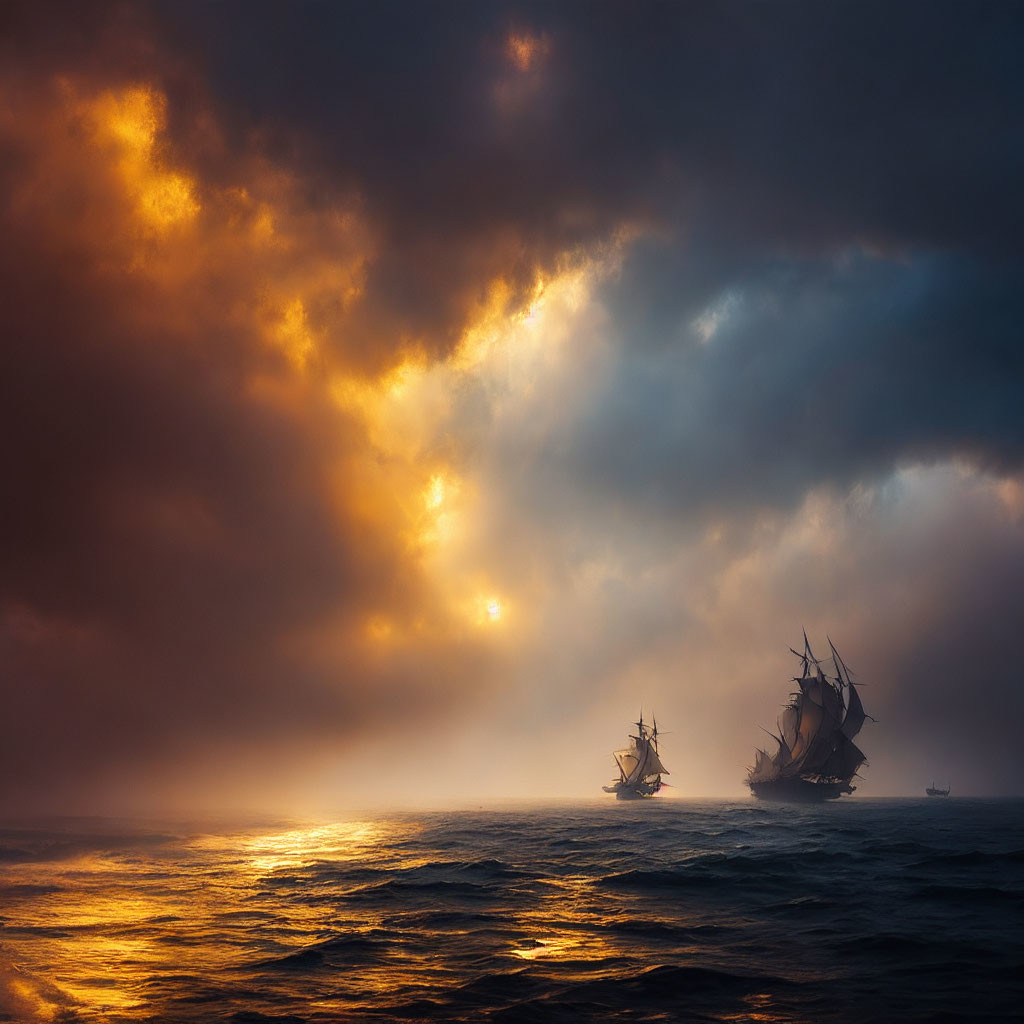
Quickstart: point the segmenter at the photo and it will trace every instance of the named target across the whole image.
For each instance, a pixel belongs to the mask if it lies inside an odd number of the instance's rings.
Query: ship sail
[[[772,754],[760,749],[756,751],[754,766],[749,770],[747,782],[756,796],[777,799],[829,799],[854,790],[851,781],[867,758],[852,741],[868,718],[849,672],[831,641],[835,674],[830,676],[815,657],[805,635],[804,653],[794,652],[801,660],[802,674],[796,679],[799,689],[780,713],[778,735],[772,734],[778,748]]]
[[[653,776],[665,774],[670,774],[667,768],[663,766],[657,751],[648,743],[646,757],[643,764],[643,772],[642,777],[646,778]]]
[[[842,726],[842,731],[849,741],[853,739],[860,731],[867,716],[864,710],[858,693],[853,683],[850,681],[847,692],[847,701],[848,705],[845,719]]]
[[[634,779],[637,770],[640,766],[640,762],[635,750],[623,750],[614,752],[614,756],[624,779]]]
[[[751,772],[751,778],[757,781],[766,781],[775,777],[775,772],[771,757],[767,752],[762,749],[757,749],[756,754],[755,765]]]
[[[780,722],[780,732],[787,744],[792,749],[796,745],[800,720],[800,715],[799,708],[795,705],[789,705],[784,709]]]

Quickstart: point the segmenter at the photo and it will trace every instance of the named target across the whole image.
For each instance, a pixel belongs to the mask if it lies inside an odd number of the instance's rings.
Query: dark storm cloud
[[[332,680],[279,650],[281,638],[331,612],[343,623],[356,600],[372,602],[387,588],[401,587],[397,552],[380,536],[345,519],[325,494],[322,477],[327,460],[353,444],[351,429],[314,406],[301,411],[262,407],[245,396],[241,375],[253,359],[252,341],[190,305],[195,318],[183,332],[150,284],[98,269],[8,210],[1,268],[5,339],[0,355],[0,455],[7,492],[0,516],[5,694],[5,797],[18,800],[23,785],[71,787],[96,768],[183,750],[200,736],[222,742],[320,721],[329,733],[361,717],[355,679]]]
[[[106,42],[104,60],[123,74],[154,69],[181,111],[196,101],[196,71],[232,147],[245,148],[255,135],[274,156],[299,163],[312,193],[357,190],[386,239],[367,279],[366,332],[383,327],[442,347],[453,344],[465,315],[465,297],[500,272],[528,286],[534,267],[568,247],[603,237],[622,221],[647,221],[677,236],[709,241],[731,266],[795,249],[816,253],[855,243],[889,248],[964,248],[984,258],[1014,258],[1023,209],[1019,183],[1024,152],[1017,116],[1024,94],[1017,56],[1024,31],[1013,5],[988,5],[979,13],[954,4],[590,5],[514,4],[319,4],[228,3],[121,6],[105,17],[89,9],[70,20],[9,15],[48,59],[97,63],[95,39]],[[506,42],[511,32],[546,41],[544,53],[524,71],[510,61]],[[671,295],[654,295],[660,310]]]
[[[1020,225],[1024,223],[1024,136],[1019,127],[1024,81],[1017,58],[1024,28],[1013,5],[987,5],[981,12],[950,4],[586,5],[586,16],[574,5],[330,5],[299,7],[285,16],[277,4],[184,7],[160,13],[168,36],[200,63],[239,132],[261,127],[307,147],[324,182],[344,182],[362,195],[387,238],[367,278],[366,321],[444,348],[458,336],[469,296],[496,272],[528,285],[533,267],[630,221],[655,227],[667,244],[641,244],[627,261],[612,308],[628,350],[686,345],[685,326],[730,289],[774,294],[782,313],[759,322],[747,312],[745,334],[684,369],[698,379],[701,424],[717,419],[726,451],[717,457],[714,438],[693,434],[681,444],[705,445],[707,465],[691,466],[713,490],[730,491],[745,469],[779,462],[777,473],[799,488],[822,473],[846,477],[896,459],[967,451],[1006,465],[1020,449],[1021,427],[1009,382],[1019,366],[1014,334]],[[611,420],[581,427],[598,454],[610,437],[651,435],[650,477],[656,479],[679,426],[673,409],[693,397],[660,378],[614,380]],[[502,81],[518,77],[503,48],[508,33],[519,31],[550,43],[520,104],[500,102]],[[883,257],[843,271],[833,261],[859,248]],[[772,360],[763,391],[750,377],[758,371],[755,349]],[[611,463],[601,468],[614,488],[617,472]],[[628,452],[628,475],[644,470]]]
[[[598,398],[573,428],[573,441],[559,448],[565,458],[552,468],[556,474],[575,468],[599,490],[680,512],[799,503],[808,487],[828,481],[843,486],[881,476],[902,462],[965,456],[996,472],[1018,471],[1024,451],[1024,420],[1018,395],[1024,357],[1019,335],[1024,309],[1018,285],[1019,269],[1006,264],[987,266],[967,256],[909,254],[902,259],[873,257],[857,252],[822,261],[779,261],[718,282],[723,290],[702,294],[698,303],[671,306],[676,322],[664,325],[658,343],[625,350]]]
[[[457,235],[505,221],[530,232],[553,231],[570,204],[591,212],[598,223],[682,199],[736,244],[833,240],[836,234],[944,245],[956,241],[1008,251],[1014,235],[1010,222],[1021,203],[1016,183],[1024,152],[1016,120],[1024,85],[1019,71],[1020,17],[1012,5],[988,5],[979,13],[958,5],[804,4],[750,5],[588,4],[584,18],[576,5],[305,5],[285,13],[275,4],[219,4],[168,9],[176,44],[200,56],[218,95],[238,114],[240,123],[304,128],[333,173],[352,176],[366,187],[370,201],[391,211],[396,232],[442,228]],[[508,105],[495,101],[501,76],[515,77],[503,49],[506,34],[519,30],[551,41],[536,69],[537,90]]]

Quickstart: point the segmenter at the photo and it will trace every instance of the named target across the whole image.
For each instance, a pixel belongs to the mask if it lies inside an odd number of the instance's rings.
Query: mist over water
[[[586,1021],[625,1020],[894,1021],[1012,1019],[1023,1003],[1024,801],[853,799],[813,808],[658,799],[638,805],[603,803],[493,811],[406,814],[327,823],[280,823],[240,828],[147,828],[100,820],[13,826],[0,831],[0,1020],[86,1022],[425,1021]]]

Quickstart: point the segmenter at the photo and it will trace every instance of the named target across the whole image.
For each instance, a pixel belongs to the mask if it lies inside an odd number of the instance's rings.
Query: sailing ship
[[[604,792],[616,794],[617,800],[640,799],[654,796],[664,785],[660,776],[670,774],[661,762],[658,749],[658,730],[655,718],[652,726],[645,725],[641,711],[639,721],[635,723],[637,730],[637,735],[630,735],[631,745],[627,748],[613,752],[613,756],[619,771],[619,777],[612,785],[603,787]]]
[[[948,786],[944,789],[935,787],[934,780],[931,786],[926,788],[926,794],[930,797],[945,797],[949,795],[950,791],[950,787]]]
[[[812,652],[805,632],[803,654],[791,649],[802,663],[802,675],[793,679],[799,686],[784,709],[778,722],[778,734],[769,733],[778,744],[773,754],[758,748],[747,782],[754,796],[766,800],[820,802],[854,792],[852,780],[867,759],[853,741],[868,718],[848,669],[830,639],[834,674],[828,675]]]

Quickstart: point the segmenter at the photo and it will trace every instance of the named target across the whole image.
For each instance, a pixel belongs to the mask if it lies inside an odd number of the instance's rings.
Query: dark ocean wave
[[[975,867],[987,865],[997,866],[1024,864],[1024,850],[1000,851],[981,851],[973,850],[964,852],[935,853],[916,862],[917,866],[928,867]]]
[[[703,941],[713,935],[718,938],[722,938],[722,933],[729,929],[729,925],[719,924],[698,925],[689,927],[660,920],[627,919],[613,921],[601,926],[605,931],[626,936],[635,936],[648,939],[663,940],[685,944]]]
[[[910,894],[910,898],[932,901],[947,905],[990,905],[998,907],[1019,909],[1024,903],[1024,890],[977,885],[928,885],[915,890]]]
[[[676,868],[633,869],[608,875],[601,880],[605,885],[624,888],[684,888],[704,885],[716,881],[724,883],[737,879],[745,880],[756,879],[762,884],[778,881],[787,882],[793,870],[793,858],[777,854],[761,856],[740,854],[736,855],[712,854],[688,860]],[[834,854],[818,858],[817,866],[834,859]]]
[[[1024,802],[950,800],[941,803],[850,800],[818,809],[661,801],[555,810],[403,816],[306,828],[296,823],[223,833],[168,828],[139,832],[111,822],[0,830],[0,1020],[22,1024],[260,1024],[355,1024],[360,1021],[455,1022],[612,1022],[631,1021],[894,1022],[1016,1020],[1023,1002]]]
[[[259,961],[250,965],[253,971],[279,970],[304,972],[328,967],[342,969],[379,961],[387,952],[390,942],[385,938],[356,935],[329,939],[283,956]]]
[[[496,913],[474,912],[444,908],[446,909],[411,910],[391,917],[382,918],[382,924],[392,928],[434,930],[477,930],[483,927],[490,927],[505,920],[504,915]]]
[[[391,902],[412,899],[422,902],[431,900],[446,901],[453,899],[488,900],[493,896],[491,888],[484,883],[465,881],[437,879],[433,880],[420,880],[397,878],[347,891],[345,898],[350,901],[380,902],[385,900]]]

